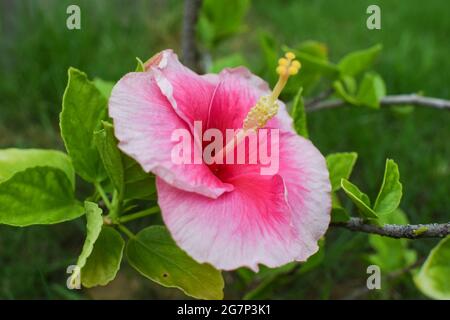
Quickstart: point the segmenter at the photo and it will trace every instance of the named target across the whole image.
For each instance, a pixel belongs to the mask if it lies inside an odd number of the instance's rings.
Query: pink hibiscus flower
[[[197,261],[209,263],[220,269],[230,270],[245,266],[257,271],[259,263],[273,268],[294,261],[304,261],[318,250],[317,242],[326,232],[330,219],[331,200],[330,193],[331,189],[325,159],[310,141],[297,135],[283,103],[277,99],[290,74],[295,74],[301,66],[290,53],[280,60],[277,70],[281,79],[272,92],[264,81],[244,68],[226,69],[219,74],[199,75],[182,65],[170,49],[157,54],[147,62],[145,72],[127,74],[114,86],[109,103],[110,115],[114,121],[115,131],[121,150],[133,158],[148,172],[153,172],[157,177],[158,201],[164,221],[176,243]],[[279,154],[278,173],[270,175],[262,175],[260,171],[262,164],[209,164],[173,163],[172,150],[179,143],[171,138],[174,130],[183,129],[190,131],[193,145],[201,149],[205,146],[195,144],[193,130],[195,121],[201,121],[204,130],[211,128],[218,129],[225,134],[226,129],[239,129],[244,128],[244,132],[256,131],[260,128],[279,129],[279,138],[276,145],[271,144],[271,149],[276,148]],[[228,144],[221,154],[230,153]],[[258,144],[263,144],[264,140],[259,139]]]

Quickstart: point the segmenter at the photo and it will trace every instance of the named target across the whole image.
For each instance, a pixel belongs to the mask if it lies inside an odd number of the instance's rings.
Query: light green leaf
[[[135,72],[144,72],[145,70],[145,66],[141,59],[137,57],[136,56],[137,63],[136,67]]]
[[[119,269],[122,258],[125,243],[121,235],[111,227],[103,226],[91,253],[87,259],[85,266],[81,270],[81,282],[83,286],[89,288],[101,285],[103,286],[114,280]]]
[[[378,74],[370,72],[365,74],[359,88],[356,98],[358,100],[359,104],[373,108],[380,108],[380,101],[386,94],[386,90],[384,82],[382,78]]]
[[[336,153],[330,154],[326,156],[326,161],[330,176],[330,180],[332,187],[332,191],[338,191],[341,187],[341,178],[347,179],[349,178],[354,166],[358,156],[356,152],[344,152],[342,153]]]
[[[53,224],[74,219],[80,216],[84,213],[84,209],[74,197],[73,185],[67,176],[65,172],[57,168],[49,167],[34,167],[16,173],[7,180],[0,183],[0,224],[6,224],[14,226],[25,226],[39,224]]]
[[[94,131],[99,130],[100,123],[106,116],[106,108],[107,100],[92,82],[88,80],[86,74],[74,68],[69,68],[68,75],[68,83],[63,98],[63,106],[60,118],[61,133],[67,150],[72,160],[76,172],[84,179],[89,182],[95,183],[104,179],[105,175],[102,162],[97,149],[94,143]]]
[[[345,179],[341,179],[341,187],[356,206],[363,217],[369,219],[374,219],[378,218],[377,214],[371,209],[369,197],[364,193],[359,190],[357,186]]]
[[[294,127],[297,133],[302,136],[306,138],[310,137],[308,136],[307,122],[304,101],[302,95],[303,88],[301,86],[297,94],[294,99],[292,109],[292,116],[294,123]]]
[[[109,99],[110,96],[115,83],[110,81],[106,81],[99,78],[95,78],[93,81],[93,82],[102,95],[106,98]]]
[[[446,238],[440,241],[436,247],[432,249],[427,259],[421,268],[418,274],[414,276],[414,281],[417,287],[426,295],[434,299],[450,300],[450,236],[447,236]]]
[[[377,214],[382,215],[390,213],[398,208],[402,195],[402,185],[399,180],[399,172],[397,164],[391,159],[387,159],[386,162],[384,175],[383,182],[374,205],[374,210]]]
[[[98,150],[106,171],[113,185],[118,192],[122,196],[124,192],[124,172],[122,160],[122,155],[120,151],[117,147],[118,142],[114,135],[114,131],[113,126],[109,123],[103,121],[103,129],[95,132],[94,136],[94,140]]]
[[[78,258],[77,262],[77,266],[81,269],[85,266],[87,258],[89,257],[93,249],[95,243],[100,233],[103,223],[102,213],[102,209],[95,203],[86,201],[85,205],[87,224],[86,226],[87,232],[86,238],[83,246],[82,251]]]
[[[338,66],[342,73],[346,75],[354,76],[369,68],[373,63],[381,51],[382,47],[381,43],[364,50],[355,51],[348,54],[342,58],[338,64]]]
[[[30,149],[13,149],[6,149],[0,150],[0,183],[8,179],[18,172],[30,168],[40,166],[47,166],[57,168],[63,171],[74,187],[75,183],[75,176],[73,167],[70,158],[64,153],[54,150]]]
[[[333,82],[332,86],[335,91],[336,95],[343,99],[345,101],[352,105],[359,105],[359,103],[357,99],[352,94],[348,92],[343,81],[341,80],[337,80]]]
[[[144,276],[166,287],[175,287],[180,289],[188,295],[196,298],[205,299],[222,299],[224,283],[220,272],[207,264],[200,264],[190,257],[176,245],[165,228],[161,226],[151,226],[141,231],[134,237],[129,240],[126,251],[129,263]]]

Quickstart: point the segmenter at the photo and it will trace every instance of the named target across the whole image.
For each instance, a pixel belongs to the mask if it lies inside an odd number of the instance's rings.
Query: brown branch
[[[428,107],[433,108],[450,110],[450,101],[448,100],[429,97],[425,97],[414,94],[404,94],[400,95],[394,95],[386,96],[380,100],[380,106],[410,105]],[[341,107],[349,104],[345,101],[336,99],[332,100],[320,101],[316,103],[312,103],[305,109],[309,112],[312,112],[324,109],[328,109],[332,108]]]
[[[200,64],[200,52],[197,45],[196,38],[196,26],[198,18],[202,3],[202,0],[185,0],[184,11],[182,34],[182,55],[184,64],[185,64],[192,69],[198,72],[203,72]]]
[[[450,222],[441,224],[435,223],[429,224],[407,225],[386,224],[382,226],[371,224],[366,222],[362,219],[358,218],[351,218],[349,221],[332,223],[331,226],[345,228],[354,231],[369,233],[394,238],[405,238],[409,239],[430,238],[443,238],[450,234]]]

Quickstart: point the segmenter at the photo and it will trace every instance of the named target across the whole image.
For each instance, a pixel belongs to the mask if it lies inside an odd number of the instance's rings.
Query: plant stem
[[[104,190],[100,183],[96,182],[95,185],[96,190],[97,190],[105,204],[108,209],[111,210],[111,203]]]
[[[130,238],[134,238],[135,236],[136,235],[129,230],[129,229],[124,226],[120,224],[118,226],[119,230],[123,232],[125,234]]]
[[[156,213],[160,211],[160,207],[156,206],[136,213],[131,214],[121,217],[118,219],[119,223],[124,223],[137,219]]]

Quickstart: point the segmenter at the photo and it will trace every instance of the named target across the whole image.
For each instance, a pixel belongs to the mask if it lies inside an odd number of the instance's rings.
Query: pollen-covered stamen
[[[278,66],[275,71],[279,74],[279,78],[270,96],[264,96],[259,99],[255,106],[251,108],[244,121],[243,126],[243,130],[249,130],[251,129],[256,130],[265,126],[266,123],[277,114],[279,107],[277,103],[278,98],[286,84],[289,76],[297,74],[301,66],[300,62],[295,59],[295,55],[291,52],[287,52],[284,57],[280,58],[278,61]]]
[[[287,52],[284,57],[280,58],[278,61],[278,66],[275,71],[279,74],[279,78],[272,92],[269,96],[264,96],[260,97],[255,106],[252,107],[248,113],[243,123],[243,130],[238,131],[233,140],[227,143],[224,148],[219,151],[215,156],[216,162],[219,159],[223,160],[224,155],[225,156],[244,140],[249,131],[255,131],[265,126],[267,122],[277,114],[279,107],[277,100],[281,92],[285,86],[289,77],[289,76],[297,74],[301,66],[300,62],[295,59],[295,55],[291,52]]]

